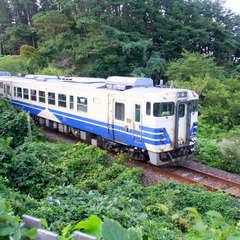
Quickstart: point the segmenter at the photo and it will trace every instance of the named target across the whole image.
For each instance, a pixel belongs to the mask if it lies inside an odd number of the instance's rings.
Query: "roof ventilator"
[[[45,75],[26,75],[25,78],[28,79],[32,79],[37,81],[41,81],[54,80],[58,80],[58,77],[57,76]]]
[[[114,90],[117,90],[122,91],[137,87],[153,87],[153,81],[151,78],[125,77],[115,76],[111,76],[113,77],[108,77],[106,81],[106,88]]]
[[[10,72],[6,72],[0,71],[0,76],[11,76],[11,73]]]

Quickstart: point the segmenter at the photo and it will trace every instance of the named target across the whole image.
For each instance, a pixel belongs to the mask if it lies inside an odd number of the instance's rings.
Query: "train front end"
[[[196,142],[198,119],[198,94],[194,91],[183,89],[171,88],[157,89],[148,96],[149,101],[146,102],[146,112],[152,117],[147,120],[152,127],[151,129],[154,140],[151,144],[146,144],[150,161],[153,165],[162,165],[174,162],[178,162],[185,161],[194,151],[194,145]]]

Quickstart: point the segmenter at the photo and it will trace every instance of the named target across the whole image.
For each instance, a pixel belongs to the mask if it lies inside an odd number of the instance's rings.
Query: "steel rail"
[[[240,188],[240,183],[239,183],[232,181],[229,180],[218,176],[216,176],[212,174],[204,172],[188,167],[187,167],[183,165],[178,165],[184,169],[186,169],[186,170],[194,172],[208,177],[222,181],[224,183],[229,184],[236,187]]]

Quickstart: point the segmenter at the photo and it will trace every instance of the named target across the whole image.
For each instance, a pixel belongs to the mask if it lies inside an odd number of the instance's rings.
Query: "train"
[[[38,75],[15,76],[3,71],[0,75],[0,97],[8,99],[10,103],[29,112],[33,119],[42,125],[55,129],[60,132],[70,133],[83,140],[95,146],[117,152],[125,152],[132,158],[139,160],[148,160],[151,164],[159,166],[178,162],[194,153],[194,146],[196,142],[198,119],[198,95],[194,90],[176,88],[172,85],[168,88],[162,83],[154,87],[152,78],[136,77],[112,76],[105,78],[99,78]]]

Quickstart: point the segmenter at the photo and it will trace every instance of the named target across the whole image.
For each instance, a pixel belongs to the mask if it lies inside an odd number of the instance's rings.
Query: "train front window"
[[[146,115],[149,115],[147,116],[151,115],[151,104],[152,103],[148,102],[146,104]]]
[[[179,117],[181,118],[185,116],[185,103],[184,105],[183,103],[179,105]]]
[[[0,88],[3,89],[3,82],[0,82]]]
[[[190,101],[191,105],[191,111],[193,112],[197,112],[198,110],[198,100],[192,100]]]
[[[174,115],[174,103],[172,102],[165,102],[161,103],[154,103],[153,106],[153,114],[155,117],[159,117],[170,116]]]

